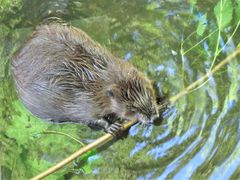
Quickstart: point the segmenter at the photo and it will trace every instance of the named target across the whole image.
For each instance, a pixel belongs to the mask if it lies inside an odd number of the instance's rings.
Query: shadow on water
[[[48,123],[32,116],[22,105],[17,98],[11,77],[10,66],[10,61],[14,54],[24,43],[35,27],[48,19],[55,21],[54,17],[61,19],[65,22],[82,29],[116,55],[134,64],[155,82],[159,94],[166,94],[171,97],[202,76],[211,68],[213,61],[218,62],[236,49],[240,45],[239,12],[240,5],[236,0],[226,1],[227,0],[203,1],[194,0],[186,1],[159,1],[155,0],[113,1],[104,0],[94,1],[60,0],[14,0],[3,0],[0,6],[0,116],[0,179],[25,179],[33,176],[46,169],[81,148],[79,144],[66,137],[55,135],[41,135],[42,130],[48,130],[64,132],[86,143],[90,143],[102,135],[103,131],[94,131],[87,127],[81,125],[67,124],[60,125]],[[50,177],[64,179],[70,178],[127,179],[185,179],[189,178],[198,179],[225,179],[229,178],[236,179],[240,176],[240,152],[239,148],[240,132],[239,96],[240,92],[240,68],[239,61],[234,60],[211,77],[205,85],[178,100],[174,106],[163,113],[164,119],[159,121],[155,126],[145,127],[133,126],[129,131],[129,135],[123,140],[113,141],[97,150],[91,152]]]

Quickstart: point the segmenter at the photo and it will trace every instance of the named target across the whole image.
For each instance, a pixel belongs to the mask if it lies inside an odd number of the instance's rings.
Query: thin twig
[[[198,86],[203,82],[209,78],[211,76],[217,71],[221,68],[228,63],[240,53],[240,48],[239,48],[237,49],[236,49],[233,53],[228,56],[218,64],[211,70],[208,72],[203,76],[202,77],[191,84],[182,91],[175,96],[171,97],[169,101],[170,101],[171,104],[174,104],[178,99],[187,94],[192,90]]]
[[[85,146],[85,144],[76,138],[70,135],[63,132],[53,131],[51,131],[45,130],[39,133],[44,134],[56,134],[63,135],[72,139],[77,142],[83,146]]]
[[[215,30],[208,35],[202,39],[197,43],[190,48],[185,51],[183,51],[183,42],[181,45],[181,52],[183,53],[181,53],[183,57],[185,55],[190,51],[196,47],[200,44],[205,40],[211,36],[213,34],[217,32],[217,29]],[[187,38],[184,40],[185,41]]]
[[[89,144],[85,146],[68,157],[50,168],[49,169],[34,177],[30,180],[39,180],[55,172],[78,157],[82,155],[90,150],[94,149],[104,144],[105,144],[114,138],[111,134],[108,133],[99,138],[95,141],[94,142]],[[123,131],[128,129],[130,127],[136,123],[138,122],[136,121],[138,120],[134,119],[124,124],[122,129]]]
[[[32,178],[31,180],[38,180],[43,178],[55,172],[78,157],[82,155],[90,150],[94,149],[104,144],[105,144],[114,138],[112,135],[107,133],[92,143],[89,144],[85,146],[79,150],[60,162],[38,175]],[[235,57],[240,53],[240,48],[238,48],[230,55],[225,59],[223,60],[218,64],[210,71],[199,79],[190,85],[178,94],[177,95],[170,98],[170,103],[173,104],[180,98],[188,93],[193,89],[195,88],[221,68],[228,63]],[[137,122],[136,118],[130,121],[123,125],[123,131],[128,129],[129,128],[133,125],[137,123]]]
[[[218,49],[216,46],[216,51],[215,51],[213,60],[211,64],[210,70],[212,70],[213,67],[216,59],[217,57],[228,44],[232,39],[236,32],[240,24],[240,20],[239,20],[236,26],[236,27],[231,35],[228,39],[224,46],[219,50]],[[194,91],[200,88],[205,85],[208,81],[207,79],[205,82],[204,82],[196,88],[195,88],[190,91]]]

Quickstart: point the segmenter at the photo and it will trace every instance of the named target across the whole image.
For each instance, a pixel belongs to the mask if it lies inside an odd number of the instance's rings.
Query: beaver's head
[[[154,118],[158,117],[158,113],[156,101],[156,97],[151,83],[143,74],[136,71],[132,71],[126,78],[115,83],[109,86],[108,91],[107,89],[107,94],[110,99],[111,105],[111,109],[112,113],[114,113],[119,117],[125,119],[130,119],[134,117],[138,119],[138,121],[144,124],[151,124]]]

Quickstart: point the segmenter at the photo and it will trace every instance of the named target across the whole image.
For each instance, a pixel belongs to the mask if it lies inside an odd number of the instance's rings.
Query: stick
[[[99,146],[108,142],[114,138],[111,134],[108,133],[99,138],[95,141],[94,142],[89,144],[85,146],[68,157],[50,168],[47,170],[36,176],[30,179],[33,180],[39,180],[55,172],[78,157],[82,155],[92,149],[99,147]],[[138,121],[135,119],[132,120],[124,124],[122,129],[123,131],[126,130],[136,123]]]
[[[55,172],[78,157],[92,149],[99,147],[99,146],[108,142],[114,138],[112,135],[107,133],[92,143],[89,144],[79,150],[60,162],[38,175],[32,178],[31,180],[38,180],[43,178]],[[173,104],[180,98],[188,93],[199,85],[204,81],[206,80],[217,71],[222,67],[228,63],[235,57],[240,53],[240,48],[236,49],[233,53],[223,60],[218,64],[210,71],[199,79],[194,82],[191,84],[186,88],[175,96],[171,97],[169,101],[172,105]],[[128,129],[129,128],[133,125],[137,123],[137,119],[134,119],[130,121],[123,125],[123,131]]]
[[[240,53],[240,48],[236,49],[233,53],[228,56],[214,67],[213,69],[209,71],[203,76],[191,84],[175,96],[171,97],[169,101],[170,101],[171,104],[174,104],[178,99],[187,94],[192,90],[198,86],[203,82],[205,81],[212,75],[221,68],[228,63]]]

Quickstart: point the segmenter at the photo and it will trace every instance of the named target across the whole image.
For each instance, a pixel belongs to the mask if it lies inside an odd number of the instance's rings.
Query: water
[[[172,97],[203,75],[209,70],[214,59],[216,59],[216,63],[223,59],[236,49],[240,41],[240,28],[236,29],[240,17],[239,13],[240,6],[233,1],[221,1],[224,3],[221,27],[217,21],[214,8],[219,1],[180,1],[176,0],[166,1],[140,0],[130,1],[124,0],[118,1],[99,0],[95,1],[59,0],[35,0],[31,1],[25,0],[2,0],[0,7],[0,50],[1,56],[0,65],[0,179],[25,179],[34,176],[79,149],[81,145],[68,137],[57,134],[42,134],[43,130],[63,132],[77,138],[86,144],[101,136],[103,132],[94,132],[87,127],[71,124],[59,125],[47,123],[32,116],[22,105],[17,98],[9,69],[10,61],[14,54],[32,32],[35,26],[49,17],[57,16],[72,25],[80,28],[87,32],[91,37],[105,46],[116,55],[134,64],[156,82],[159,91]],[[136,125],[130,129],[128,137],[91,153],[51,176],[50,179],[88,178],[109,179],[186,179],[190,178],[195,179],[236,179],[240,177],[240,115],[239,111],[240,73],[239,57],[211,77],[205,85],[178,100],[173,107],[164,113],[164,119],[160,125],[152,127],[143,128]],[[220,43],[218,49],[223,50],[214,58],[218,39]],[[222,32],[217,30],[222,27]]]

